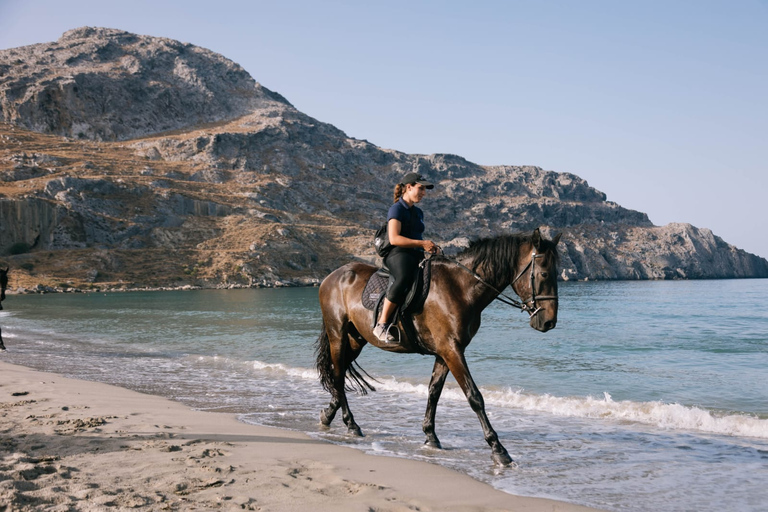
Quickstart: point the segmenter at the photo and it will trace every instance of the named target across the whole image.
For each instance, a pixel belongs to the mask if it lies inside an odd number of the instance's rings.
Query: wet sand
[[[312,439],[299,432],[243,424],[231,414],[196,411],[173,401],[108,385],[73,379],[0,362],[0,511],[43,510],[59,511],[150,510],[370,511],[472,511],[581,512],[595,509],[550,500],[512,496],[451,470],[423,462],[364,454],[360,451]]]

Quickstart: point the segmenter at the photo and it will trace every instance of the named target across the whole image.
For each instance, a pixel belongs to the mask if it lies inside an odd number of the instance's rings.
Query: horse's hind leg
[[[345,386],[347,369],[357,357],[362,349],[362,345],[357,345],[354,349],[350,342],[348,324],[337,332],[332,329],[328,329],[328,346],[330,354],[332,385],[330,390],[332,397],[328,407],[321,412],[320,420],[323,425],[329,426],[340,407],[342,411],[342,418],[350,433],[359,436],[363,435],[350,410],[346,394]]]
[[[359,426],[355,421],[353,416],[350,410],[344,389],[343,381],[340,388],[338,401],[339,405],[342,410],[342,419],[347,427],[348,433],[356,436],[363,437],[363,434]]]
[[[342,332],[339,355],[339,361],[340,375],[335,384],[337,393],[338,401],[342,411],[342,418],[347,428],[349,433],[358,436],[363,436],[362,431],[355,421],[347,400],[345,386],[347,370],[359,355],[362,349],[362,345],[358,345],[355,349],[350,342],[348,324]]]
[[[338,411],[340,404],[339,400],[333,397],[328,407],[322,410],[320,414],[320,420],[322,425],[329,427],[335,417],[337,411]]]
[[[323,388],[327,390],[332,395],[332,399],[328,408],[321,411],[320,418],[321,423],[325,426],[330,426],[340,405],[336,392],[337,368],[338,366],[332,354],[338,350],[332,350],[332,346],[331,341],[328,335],[328,330],[324,322],[323,328],[315,346],[316,358],[316,366]]]
[[[442,358],[436,356],[429,388],[427,407],[423,424],[423,430],[427,437],[425,444],[434,448],[442,448],[441,444],[434,431],[436,412],[438,402],[449,370]]]

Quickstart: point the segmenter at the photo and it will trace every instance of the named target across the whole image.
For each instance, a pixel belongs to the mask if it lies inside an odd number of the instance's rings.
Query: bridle
[[[522,302],[523,306],[522,310],[528,312],[531,318],[535,315],[542,309],[541,306],[537,306],[537,301],[551,300],[558,301],[558,295],[536,295],[535,274],[536,259],[545,257],[546,255],[536,253],[534,248],[530,261],[517,277],[512,281],[511,285],[514,285],[523,275],[530,266],[530,282],[531,296],[529,300]]]
[[[545,257],[546,255],[536,253],[535,248],[530,260],[520,273],[513,279],[510,285],[514,285],[530,268],[530,279],[531,297],[527,300],[518,301],[506,295],[487,282],[478,274],[455,259],[448,258],[459,266],[473,275],[476,279],[489,288],[498,294],[494,299],[521,310],[528,313],[531,319],[543,308],[537,304],[537,301],[553,300],[558,301],[558,295],[536,295],[535,276],[536,259]]]

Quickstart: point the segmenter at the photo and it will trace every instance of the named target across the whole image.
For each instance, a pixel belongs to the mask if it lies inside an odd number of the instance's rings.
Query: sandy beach
[[[230,414],[195,411],[173,401],[99,383],[77,380],[0,362],[0,511],[42,510],[61,511],[142,510],[381,511],[480,511],[575,512],[595,509],[549,500],[513,496],[448,469],[417,461],[368,455],[356,450],[311,439],[303,433],[244,424]]]

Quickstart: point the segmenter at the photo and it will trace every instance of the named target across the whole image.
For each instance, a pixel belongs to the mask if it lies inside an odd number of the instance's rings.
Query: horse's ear
[[[558,244],[561,238],[562,234],[562,233],[563,232],[559,233],[554,237],[552,241],[555,246]]]
[[[537,228],[533,231],[532,238],[532,242],[535,248],[535,249],[539,250],[541,246],[541,240],[542,240],[539,228]]]

